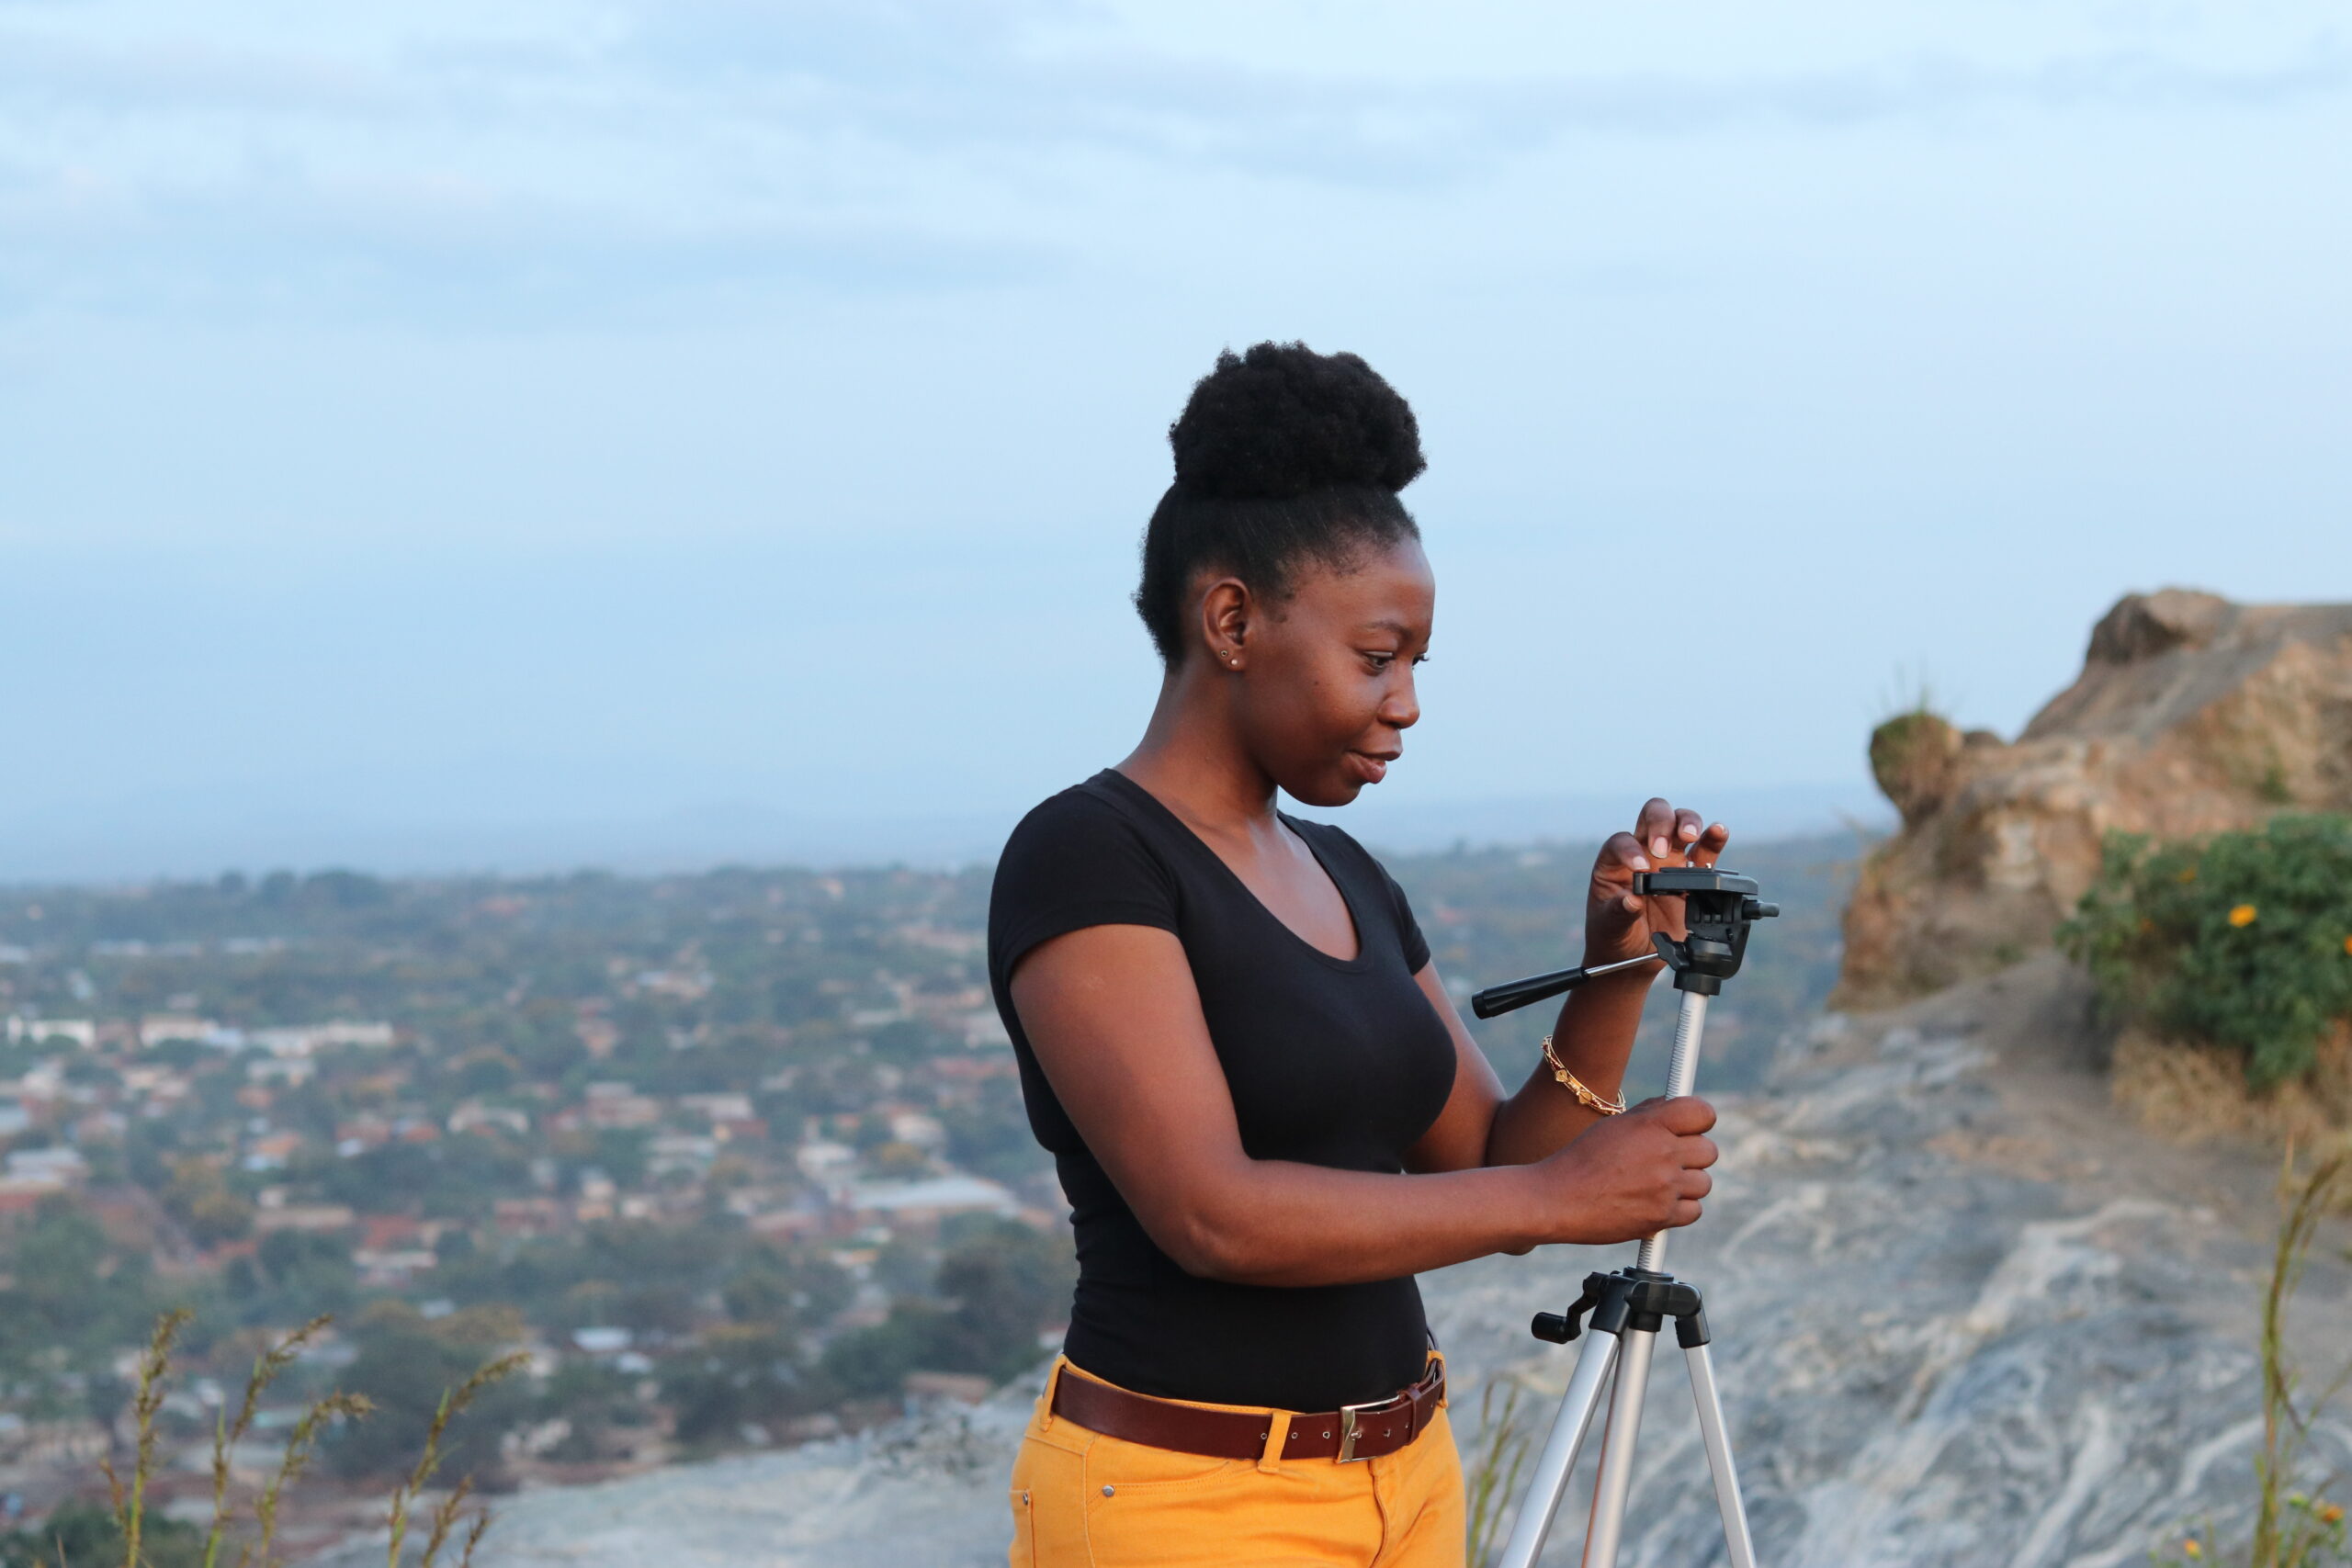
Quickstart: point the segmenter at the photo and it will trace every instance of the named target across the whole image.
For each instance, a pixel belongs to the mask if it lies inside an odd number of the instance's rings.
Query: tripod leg
[[[1686,1356],[1701,1430],[1725,1536],[1731,1568],[1756,1568],[1749,1529],[1713,1373],[1709,1346],[1703,1344],[1686,1348]]]
[[[1590,1329],[1498,1564],[1499,1568],[1533,1568],[1566,1488],[1620,1345],[1617,1335]]]
[[[1614,1568],[1631,1483],[1636,1441],[1656,1333],[1629,1329],[1624,1336],[1601,1455],[1582,1568]]]

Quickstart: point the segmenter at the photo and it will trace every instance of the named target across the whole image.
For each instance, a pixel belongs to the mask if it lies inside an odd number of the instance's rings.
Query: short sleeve
[[[1005,995],[1013,968],[1030,950],[1057,936],[1093,926],[1121,924],[1180,930],[1174,879],[1135,826],[1115,807],[1080,789],[1072,789],[1046,801],[1023,819],[1009,840],[997,866],[989,910],[989,958],[992,982]]]

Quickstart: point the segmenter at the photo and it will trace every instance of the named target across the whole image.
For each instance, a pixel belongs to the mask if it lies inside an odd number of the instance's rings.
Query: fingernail
[[[1645,857],[1637,854],[1629,860],[1628,863],[1631,868],[1637,871],[1645,871],[1650,869],[1650,863]]]
[[[1696,839],[1700,833],[1700,829],[1693,825],[1684,824],[1680,829],[1680,836],[1686,839]]]
[[[1662,857],[1670,852],[1670,847],[1668,840],[1663,835],[1654,839],[1651,845],[1653,852]]]

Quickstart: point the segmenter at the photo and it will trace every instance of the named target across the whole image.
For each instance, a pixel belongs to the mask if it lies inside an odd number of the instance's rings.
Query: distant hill
[[[514,819],[416,815],[356,807],[329,790],[300,794],[96,799],[0,819],[0,884],[210,878],[227,870],[355,868],[383,875],[537,874],[589,867],[630,874],[696,871],[729,864],[957,866],[989,863],[1031,801],[954,802],[930,813],[818,816],[797,812],[786,803],[740,800],[604,817],[577,814]],[[1336,821],[1377,848],[1407,852],[1544,841],[1590,842],[1625,824],[1640,804],[1641,791],[1428,800],[1374,791],[1343,812],[1306,814]],[[1832,831],[1851,819],[1875,826],[1891,818],[1859,771],[1848,781],[1757,785],[1661,780],[1658,786],[1734,825],[1746,841]]]

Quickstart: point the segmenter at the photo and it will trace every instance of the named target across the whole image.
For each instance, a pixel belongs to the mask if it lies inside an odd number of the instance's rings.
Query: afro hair
[[[1200,380],[1170,433],[1177,484],[1197,497],[1221,499],[1286,499],[1336,487],[1376,486],[1394,494],[1425,470],[1417,420],[1405,400],[1360,356],[1350,353],[1318,355],[1301,343],[1255,344],[1238,356],[1228,350],[1220,354],[1213,372]]]
[[[1396,494],[1426,468],[1417,422],[1406,400],[1362,358],[1351,354],[1319,355],[1300,343],[1266,342],[1236,355],[1227,350],[1197,385],[1170,432],[1176,475],[1146,529],[1136,606],[1165,663],[1173,669],[1184,660],[1184,608],[1195,577],[1205,570],[1232,572],[1270,600],[1287,597],[1303,558],[1344,566],[1362,547],[1419,538],[1419,529]]]

